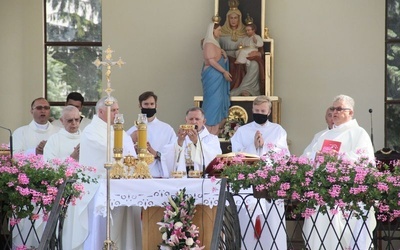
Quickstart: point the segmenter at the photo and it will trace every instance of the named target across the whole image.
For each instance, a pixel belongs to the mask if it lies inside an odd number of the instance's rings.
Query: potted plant
[[[322,152],[313,160],[293,155],[289,156],[285,151],[277,151],[270,145],[270,151],[256,162],[249,163],[240,155],[222,161],[213,167],[221,171],[221,176],[228,179],[229,186],[234,193],[238,193],[242,190],[253,187],[255,191],[264,191],[265,198],[290,200],[294,205],[292,212],[293,217],[299,216],[308,218],[317,212],[328,213],[326,212],[336,213],[340,211],[360,218],[366,216],[366,212],[373,206],[378,213],[378,218],[382,220],[392,220],[400,216],[400,204],[398,197],[400,197],[400,162],[393,163],[393,171],[389,171],[389,167],[384,171],[380,171],[376,168],[375,163],[370,161],[361,155],[357,161],[350,161],[346,159],[345,155],[334,152]]]
[[[185,188],[178,191],[176,195],[168,197],[168,202],[164,203],[165,210],[163,219],[157,224],[161,226],[159,229],[162,235],[162,243],[159,249],[169,249],[173,250],[186,249],[202,249],[205,247],[200,247],[200,242],[198,238],[199,234],[199,230],[197,226],[193,224],[193,218],[196,211],[195,208],[195,199],[191,196],[186,194],[186,190]]]
[[[97,179],[92,177],[93,168],[90,168],[79,165],[76,161],[71,158],[64,160],[57,159],[47,162],[44,161],[42,155],[30,155],[16,154],[11,160],[9,155],[0,157],[0,186],[2,187],[0,191],[0,203],[2,204],[1,211],[9,217],[11,226],[16,225],[22,218],[28,218],[33,221],[38,220],[41,216],[45,222],[50,212],[57,195],[59,185],[68,180],[75,180],[71,185],[67,185],[61,202],[63,206],[67,206],[69,201],[73,206],[77,199],[81,199],[85,193],[83,183],[97,182]]]

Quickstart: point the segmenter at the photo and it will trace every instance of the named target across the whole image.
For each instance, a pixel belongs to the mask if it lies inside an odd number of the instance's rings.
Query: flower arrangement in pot
[[[358,160],[354,161],[347,160],[345,155],[334,152],[322,152],[313,160],[288,154],[283,151],[276,151],[272,145],[270,151],[256,162],[249,163],[240,155],[221,162],[213,167],[221,171],[221,176],[227,178],[230,188],[234,193],[238,193],[242,190],[252,187],[257,191],[265,191],[266,198],[291,200],[295,205],[292,211],[292,217],[300,216],[307,219],[318,211],[324,213],[330,212],[335,213],[340,212],[347,213],[359,218],[367,216],[365,212],[373,207],[378,214],[377,218],[381,220],[391,220],[400,217],[400,161],[392,164],[393,171],[389,171],[389,167],[384,171],[379,171],[374,164],[361,154]]]
[[[190,195],[186,194],[186,190],[185,188],[178,191],[176,195],[168,197],[168,202],[164,202],[165,212],[161,222],[156,223],[160,226],[159,230],[162,235],[162,243],[159,249],[170,249],[174,250],[183,249],[204,249],[204,247],[200,247],[199,230],[197,226],[193,224],[193,218],[196,212],[195,205],[195,199]]]
[[[72,185],[67,185],[60,204],[67,207],[68,203],[74,205],[77,199],[81,199],[85,193],[83,183],[96,183],[97,179],[92,177],[91,172],[96,171],[92,168],[84,167],[71,158],[65,160],[55,159],[49,162],[45,162],[42,155],[31,155],[15,154],[12,160],[9,156],[0,156],[0,186],[2,187],[0,191],[0,197],[1,211],[9,217],[11,226],[15,225],[23,218],[27,217],[33,221],[37,220],[41,216],[46,221],[56,198],[58,191],[58,187],[63,183],[69,180],[73,180]]]

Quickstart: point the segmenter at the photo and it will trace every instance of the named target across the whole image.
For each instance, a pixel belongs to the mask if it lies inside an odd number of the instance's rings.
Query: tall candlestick
[[[123,146],[123,142],[122,144],[123,138],[123,130],[119,129],[116,129],[114,126],[114,148],[122,148]]]
[[[147,115],[145,114],[138,114],[138,122],[137,120],[138,126],[137,124],[138,130],[138,148],[141,149],[147,149]]]
[[[147,131],[146,124],[139,124],[138,127],[139,132],[138,133],[138,145],[139,149],[147,149]]]
[[[116,114],[114,120],[114,126],[113,124],[114,131],[114,150],[113,148],[114,154],[114,158],[119,159],[122,157],[123,151],[123,125],[124,121],[123,114]]]

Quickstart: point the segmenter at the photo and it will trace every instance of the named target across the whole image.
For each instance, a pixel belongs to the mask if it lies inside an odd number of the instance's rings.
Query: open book
[[[241,156],[243,161],[252,164],[252,163],[260,160],[260,157],[257,155],[240,152],[236,153],[232,152],[231,153],[221,154],[217,155],[208,165],[206,168],[206,173],[210,176],[219,176],[220,172],[220,170],[214,169],[214,166],[219,164],[221,161],[225,161],[228,166],[229,164],[230,159]]]
[[[216,158],[231,158],[236,157],[240,155],[245,158],[252,159],[260,159],[260,157],[258,155],[245,153],[243,152],[233,153],[235,152],[229,152],[231,153],[221,154],[217,155]]]

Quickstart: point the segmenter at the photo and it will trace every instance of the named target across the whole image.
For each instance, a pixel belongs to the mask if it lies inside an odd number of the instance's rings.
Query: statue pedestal
[[[230,98],[231,104],[230,108],[231,107],[235,106],[239,106],[243,108],[247,113],[248,120],[246,123],[252,122],[253,121],[252,116],[252,104],[256,96],[231,96]],[[271,100],[272,104],[271,116],[269,118],[270,121],[276,123],[280,124],[281,120],[281,98],[277,96],[268,96]],[[203,100],[203,96],[194,96],[194,106],[199,107],[203,106],[202,105]]]

